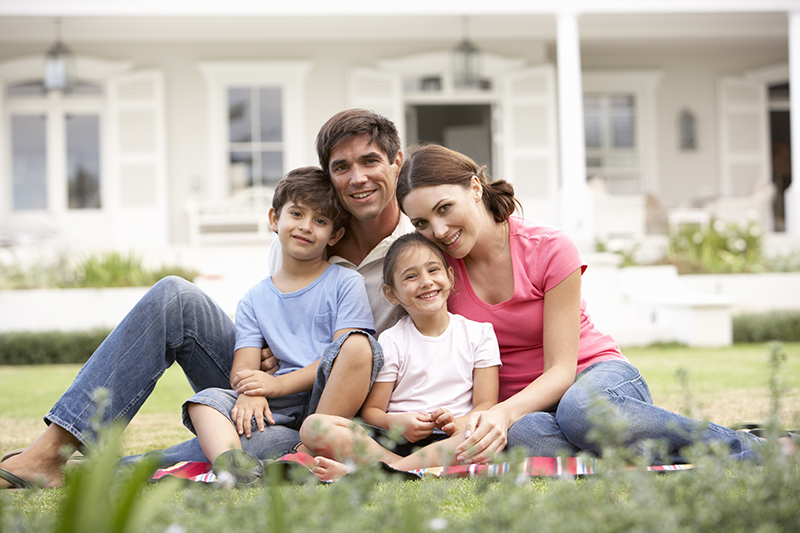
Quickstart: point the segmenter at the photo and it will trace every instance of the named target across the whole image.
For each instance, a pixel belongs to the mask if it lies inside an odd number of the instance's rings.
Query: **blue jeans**
[[[213,387],[230,389],[229,374],[232,365],[235,340],[235,327],[230,317],[207,295],[192,283],[177,277],[166,277],[151,288],[97,349],[80,371],[71,385],[44,418],[47,424],[53,423],[68,431],[84,444],[95,440],[95,414],[94,391],[101,387],[109,391],[109,401],[97,420],[102,425],[117,421],[126,424],[139,410],[167,368],[176,362],[181,366],[194,391]],[[162,464],[170,464],[180,461],[206,461],[197,439],[191,439],[160,452]],[[275,431],[275,453],[280,453],[291,440],[300,441],[295,430],[286,427],[286,432]]]
[[[599,419],[621,421],[621,434],[611,436],[622,445],[644,453],[646,441],[659,441],[665,445],[667,454],[662,460],[680,462],[685,460],[680,454],[680,450],[697,442],[721,444],[727,446],[732,456],[739,459],[754,458],[762,440],[748,433],[740,432],[712,423],[700,422],[655,406],[648,387],[638,370],[625,361],[604,361],[592,365],[579,373],[574,384],[565,393],[554,412],[531,412],[516,422],[508,431],[508,447],[522,447],[529,456],[573,456],[584,450],[599,455],[601,450],[597,443],[589,438],[589,434]]]

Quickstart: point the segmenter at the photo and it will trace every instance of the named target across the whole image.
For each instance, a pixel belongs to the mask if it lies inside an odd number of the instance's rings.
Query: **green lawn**
[[[507,531],[657,531],[664,532],[793,531],[800,522],[800,456],[786,458],[767,453],[761,463],[730,463],[716,459],[697,458],[699,467],[687,472],[662,476],[620,469],[577,480],[520,478],[509,474],[496,483],[475,479],[428,480],[412,483],[388,481],[368,469],[328,486],[315,483],[228,491],[193,484],[183,487],[161,484],[144,486],[129,516],[139,521],[126,529],[110,526],[121,498],[136,485],[125,485],[112,469],[89,469],[90,475],[79,478],[95,485],[73,491],[69,488],[32,492],[0,493],[0,531],[238,531],[415,532],[442,531],[486,532]],[[668,347],[624,350],[649,381],[657,403],[681,401],[681,390],[674,372],[681,367],[688,369],[692,396],[697,403],[715,406],[721,396],[719,418],[733,409],[737,401],[747,404],[769,401],[767,349],[763,344],[708,350]],[[42,428],[40,416],[70,383],[78,369],[73,366],[51,367],[0,367],[0,447],[5,451],[24,428],[35,437]],[[179,369],[169,370],[127,433],[140,435],[122,451],[143,451],[155,445],[166,445],[188,435],[179,426],[178,409],[190,390]],[[797,413],[800,384],[800,343],[784,346],[787,359],[782,371],[785,405]],[[162,428],[167,426],[178,426],[174,435]]]

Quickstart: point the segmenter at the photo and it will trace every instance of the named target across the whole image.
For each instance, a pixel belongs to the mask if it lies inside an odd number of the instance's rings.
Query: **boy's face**
[[[336,147],[331,153],[329,170],[333,185],[344,208],[357,219],[363,221],[372,220],[378,217],[389,203],[394,201],[397,177],[403,160],[400,152],[390,161],[386,154],[365,136],[357,136]]]
[[[279,214],[272,207],[269,212],[270,221],[272,230],[277,233],[283,250],[291,256],[299,260],[312,260],[322,256],[326,247],[334,244],[343,236],[345,229],[341,228],[334,232],[332,219],[298,201],[292,200],[283,205]]]

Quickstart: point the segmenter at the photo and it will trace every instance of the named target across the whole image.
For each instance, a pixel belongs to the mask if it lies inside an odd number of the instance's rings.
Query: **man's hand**
[[[435,422],[428,413],[422,412],[412,412],[408,413],[387,414],[390,429],[401,428],[401,434],[411,443],[416,442],[431,435],[432,431],[436,426]]]
[[[261,363],[260,370],[270,375],[274,375],[279,368],[279,363],[277,359],[273,354],[269,346],[264,346],[261,351]]]
[[[265,427],[264,418],[271,424],[275,423],[266,398],[262,396],[253,397],[240,395],[237,400],[231,412],[231,418],[235,422],[239,436],[243,434],[249,439],[251,436],[251,420],[255,416],[257,426],[260,432],[264,431]]]
[[[456,433],[457,429],[455,419],[450,411],[445,408],[438,408],[430,413],[431,418],[434,422],[437,428],[445,432],[449,437]]]
[[[254,396],[260,396],[269,398],[279,397],[284,395],[279,387],[279,379],[273,376],[259,370],[243,370],[236,373],[231,382],[234,389],[239,395]]]

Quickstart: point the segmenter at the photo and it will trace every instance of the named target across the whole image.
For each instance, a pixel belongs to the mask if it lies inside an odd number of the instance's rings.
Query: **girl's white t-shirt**
[[[395,386],[386,413],[429,412],[438,407],[444,407],[450,410],[454,417],[464,416],[473,409],[473,369],[501,365],[498,342],[491,324],[472,321],[459,315],[449,314],[450,322],[445,332],[439,337],[428,337],[419,333],[409,316],[404,316],[396,325],[380,334],[379,340],[384,352],[384,365],[376,378],[376,382],[395,382]]]

